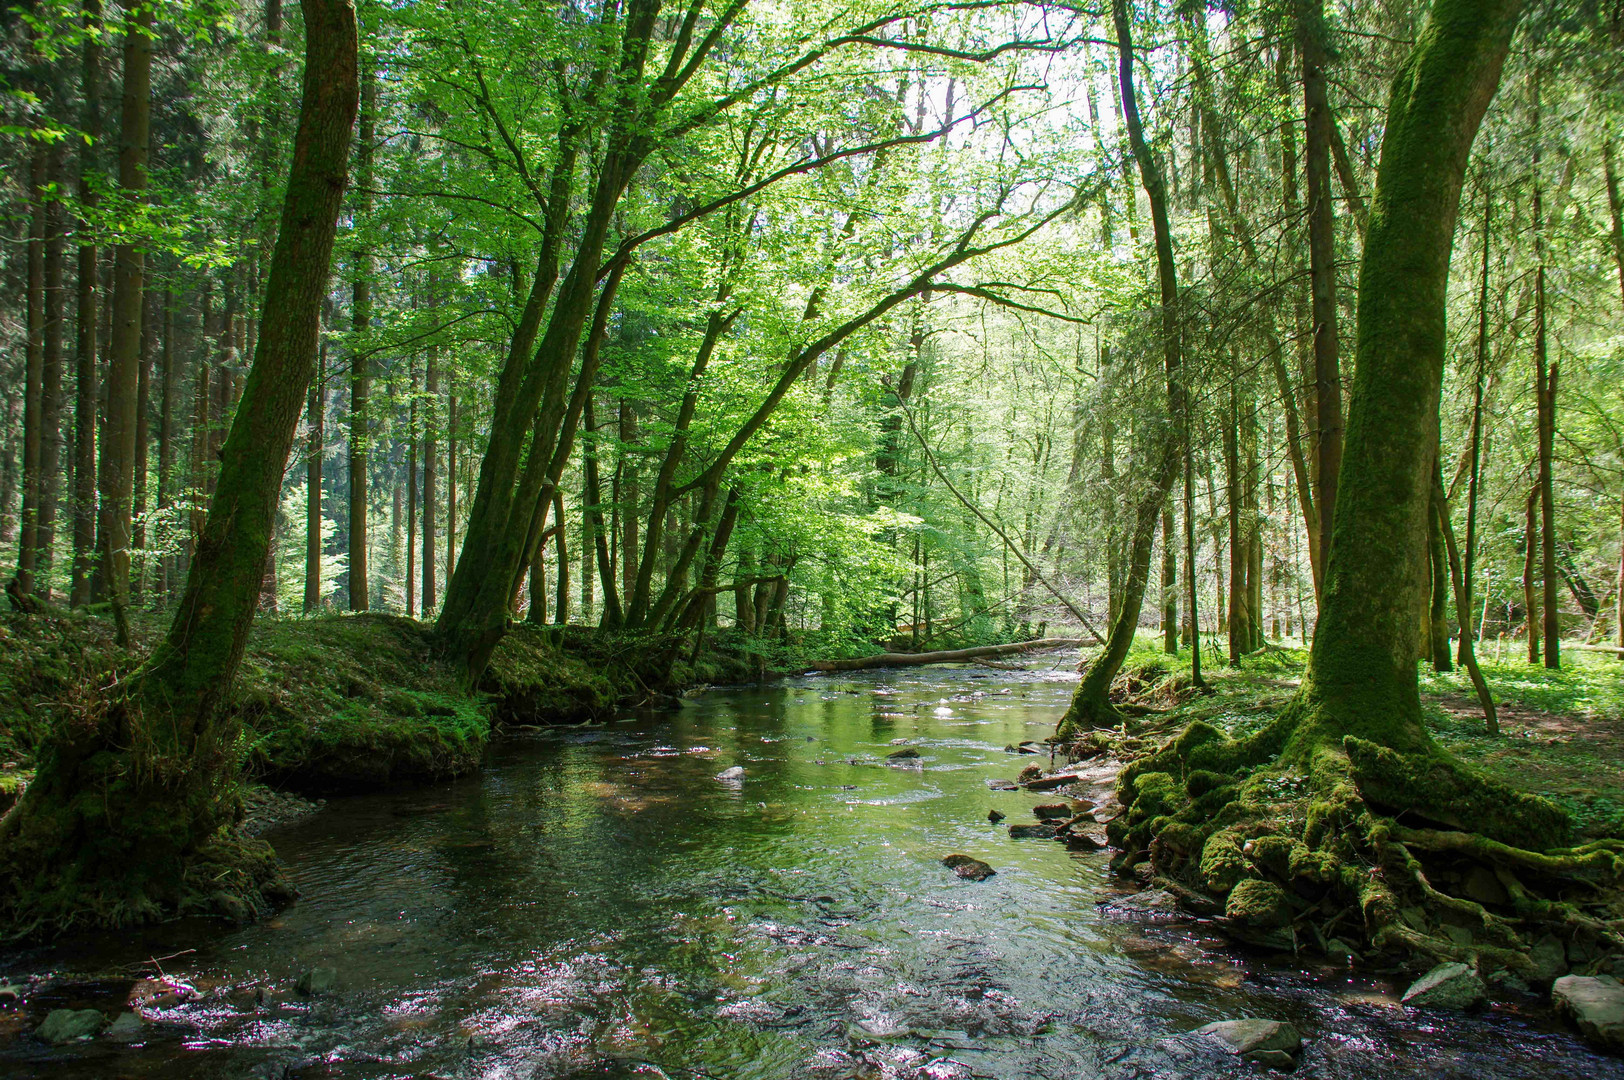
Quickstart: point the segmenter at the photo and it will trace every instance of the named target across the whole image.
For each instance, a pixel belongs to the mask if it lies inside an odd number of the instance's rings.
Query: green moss
[[[1275,883],[1258,879],[1248,879],[1238,882],[1230,892],[1225,905],[1225,916],[1234,921],[1257,929],[1267,929],[1285,926],[1291,921],[1292,907],[1284,891]]]
[[[1215,833],[1207,840],[1202,852],[1200,870],[1204,884],[1212,892],[1219,895],[1226,894],[1240,882],[1251,875],[1251,868],[1242,850],[1243,837],[1234,830],[1226,829]]]

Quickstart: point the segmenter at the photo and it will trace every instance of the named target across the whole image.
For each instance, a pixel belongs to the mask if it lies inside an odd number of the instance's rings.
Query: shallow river
[[[128,973],[42,995],[0,1016],[0,1077],[59,1077],[828,1078],[1186,1078],[1261,1075],[1187,1033],[1210,1020],[1252,1015],[1293,1021],[1308,1039],[1298,1076],[1349,1078],[1624,1078],[1624,1062],[1594,1055],[1554,1024],[1533,998],[1504,1000],[1471,1017],[1398,1008],[1389,983],[1282,957],[1243,956],[1194,925],[1143,926],[1102,913],[1098,903],[1118,892],[1101,854],[1076,854],[1049,840],[1010,840],[989,809],[1029,823],[1036,796],[987,788],[1034,759],[1005,753],[1005,745],[1047,736],[1069,697],[1074,675],[940,670],[794,680],[774,687],[710,691],[669,712],[509,741],[495,748],[482,775],[434,787],[334,800],[323,813],[269,834],[305,896],[273,920],[234,931],[196,923],[0,959],[0,982],[54,970]],[[156,1021],[136,1044],[98,1040],[52,1050],[23,1035],[52,1006],[127,1008],[131,999]],[[321,965],[338,969],[336,992],[307,1000],[292,990],[299,973]],[[952,851],[989,861],[998,874],[979,883],[959,879],[938,861]],[[191,984],[201,996],[182,1005],[164,997],[159,973]],[[923,755],[907,767],[884,762],[901,743]],[[743,780],[715,778],[737,764]]]

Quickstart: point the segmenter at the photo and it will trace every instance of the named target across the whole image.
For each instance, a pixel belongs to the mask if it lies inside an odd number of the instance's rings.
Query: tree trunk
[[[1317,438],[1314,449],[1318,464],[1315,506],[1321,529],[1320,558],[1325,560],[1333,525],[1342,452],[1343,429],[1335,283],[1335,245],[1330,169],[1331,119],[1327,96],[1325,26],[1322,0],[1297,0],[1297,39],[1302,59],[1305,115],[1305,175],[1308,205],[1311,303]]]
[[[1152,542],[1162,507],[1168,498],[1179,463],[1179,442],[1175,433],[1182,429],[1185,411],[1185,391],[1181,382],[1181,328],[1178,310],[1178,289],[1165,186],[1153,152],[1144,137],[1133,80],[1134,57],[1127,0],[1113,0],[1113,15],[1118,43],[1122,106],[1129,140],[1151,208],[1161,302],[1160,319],[1169,420],[1159,435],[1149,487],[1138,503],[1120,611],[1114,621],[1104,650],[1089,667],[1060,726],[1062,731],[1113,724],[1119,719],[1108,701],[1109,688],[1133,643],[1148,577]]]
[[[1483,229],[1481,240],[1481,264],[1478,303],[1478,327],[1471,430],[1465,549],[1463,554],[1460,641],[1457,659],[1465,665],[1474,632],[1471,616],[1475,574],[1478,504],[1482,465],[1484,396],[1488,357],[1488,288],[1492,209],[1490,187],[1484,184]]]
[[[40,477],[36,543],[38,551],[37,586],[40,597],[51,599],[57,519],[61,488],[62,442],[61,420],[64,324],[64,246],[65,221],[61,202],[53,199],[46,207],[44,262],[42,362],[41,373],[41,418]],[[47,182],[57,186],[61,179],[61,150],[52,146],[47,159]]]
[[[1537,511],[1540,489],[1537,483],[1530,489],[1525,508],[1523,586],[1528,655],[1528,663],[1537,665],[1540,661],[1540,605],[1537,587],[1536,566],[1538,547],[1538,526]]]
[[[111,337],[107,372],[106,421],[99,473],[101,554],[108,596],[112,606],[120,644],[130,645],[127,611],[130,595],[130,551],[132,540],[132,508],[144,294],[144,254],[141,245],[126,242],[115,247]],[[124,42],[122,109],[119,162],[119,187],[125,201],[139,202],[145,189],[149,145],[152,5],[143,3],[134,8]]]
[[[159,295],[162,331],[162,375],[159,414],[157,504],[161,518],[167,519],[165,512],[174,504],[177,474],[178,415],[181,401],[180,364],[175,345],[174,308],[175,296],[167,289]],[[168,600],[176,583],[174,555],[166,555],[160,565],[158,588],[163,599]],[[175,543],[171,534],[167,547]]]
[[[74,462],[73,560],[70,602],[76,608],[92,602],[92,575],[95,561],[98,364],[98,258],[88,219],[78,222],[75,370],[76,374]],[[83,141],[80,147],[76,196],[88,215],[100,202],[91,181],[101,140],[101,113],[100,90],[102,47],[100,43],[101,0],[85,0],[83,7],[86,38],[83,48],[81,84]]]
[[[306,412],[308,431],[307,447],[306,558],[303,601],[303,613],[308,616],[319,611],[321,597],[322,521],[322,491],[325,436],[324,429],[324,389],[322,383],[326,352],[324,345],[321,350],[318,369],[309,391]]]
[[[1174,529],[1174,518],[1171,501],[1162,512],[1162,598],[1163,646],[1165,654],[1174,655],[1178,652],[1178,611],[1177,538]]]
[[[1496,90],[1521,0],[1438,0],[1393,88],[1360,278],[1355,373],[1325,594],[1308,670],[1294,706],[1300,722],[1293,745],[1305,752],[1339,744],[1352,735],[1401,751],[1431,751],[1422,720],[1416,667],[1419,599],[1426,578],[1415,570],[1427,566],[1440,390],[1444,363],[1447,277],[1464,171],[1479,124]]]
[[[0,823],[0,912],[13,932],[39,932],[85,923],[133,923],[191,911],[247,917],[290,890],[278,885],[274,856],[262,841],[233,839],[226,829],[236,811],[231,794],[239,759],[224,710],[254,616],[281,483],[315,358],[318,321],[346,175],[349,139],[357,98],[354,11],[342,0],[304,0],[306,48],[303,101],[254,363],[244,391],[249,407],[240,410],[224,447],[220,479],[177,615],[166,637],[126,687],[125,695],[90,722],[59,731],[44,749],[37,779]]]
[[[371,448],[368,413],[371,383],[370,361],[365,342],[371,319],[371,252],[363,241],[356,251],[351,293],[352,331],[355,339],[350,348],[350,409],[348,463],[350,489],[349,512],[348,590],[350,611],[370,610],[369,544],[369,465]],[[365,223],[370,216],[372,201],[374,122],[376,107],[376,69],[369,56],[363,68],[355,158],[355,215],[358,223]]]
[[[46,210],[45,195],[48,149],[44,143],[37,141],[30,155],[29,203],[30,217],[26,255],[26,316],[23,463],[23,488],[15,585],[18,596],[32,597],[36,590],[36,573],[39,562],[38,534],[43,430],[42,411]]]
[[[429,618],[436,604],[437,509],[438,421],[438,346],[430,347],[426,364],[423,407],[422,516],[422,551],[421,602],[423,618]]]
[[[1540,534],[1543,606],[1544,667],[1554,670],[1560,668],[1559,587],[1556,567],[1554,503],[1552,475],[1558,366],[1549,363],[1547,351],[1547,309],[1543,201],[1539,170],[1541,165],[1539,75],[1536,69],[1533,88],[1534,140],[1532,155],[1533,183],[1533,227],[1536,263],[1535,282],[1535,335],[1534,350],[1538,428],[1538,460],[1537,485],[1540,503]]]
[[[405,590],[407,618],[416,617],[417,549],[418,465],[417,380],[414,356],[409,361],[409,394],[407,434],[406,498],[407,504]]]

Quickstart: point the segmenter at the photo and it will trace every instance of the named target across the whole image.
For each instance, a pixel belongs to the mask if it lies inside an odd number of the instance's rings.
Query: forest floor
[[[1421,678],[1424,711],[1433,737],[1452,754],[1495,779],[1549,799],[1568,811],[1583,838],[1624,837],[1624,661],[1605,653],[1566,650],[1559,672],[1528,664],[1519,657],[1484,658],[1483,670],[1498,707],[1501,735],[1490,736],[1466,672],[1437,673],[1423,664]],[[1244,658],[1239,668],[1230,668],[1217,648],[1203,641],[1203,673],[1214,693],[1192,697],[1175,689],[1189,684],[1190,654],[1186,648],[1175,657],[1161,652],[1159,637],[1142,634],[1119,677],[1116,697],[1163,711],[1149,718],[1157,731],[1174,731],[1195,720],[1205,720],[1237,738],[1254,732],[1276,716],[1295,691],[1308,661],[1307,649],[1299,642],[1270,643],[1263,651]]]
[[[740,646],[721,638],[694,661],[675,642],[582,629],[518,625],[505,637],[475,695],[460,693],[452,671],[435,657],[428,625],[393,616],[369,614],[308,619],[259,619],[232,695],[240,749],[250,779],[312,797],[458,775],[477,769],[490,737],[507,725],[572,723],[599,717],[617,708],[665,700],[691,685],[753,678],[759,668]],[[109,692],[136,667],[168,623],[156,615],[135,618],[133,650],[117,647],[110,619],[78,613],[28,616],[0,614],[0,813],[10,806],[31,775],[35,754],[53,725]],[[265,802],[262,789],[249,802]]]

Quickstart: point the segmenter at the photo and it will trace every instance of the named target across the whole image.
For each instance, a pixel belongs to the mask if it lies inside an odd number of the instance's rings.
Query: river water
[[[1003,748],[1048,735],[1074,687],[1074,674],[941,670],[798,679],[767,687],[707,691],[673,711],[504,741],[478,776],[427,788],[333,800],[324,812],[270,834],[304,897],[272,920],[233,931],[197,922],[0,957],[0,980],[95,970],[97,981],[64,979],[0,1015],[0,1076],[15,1077],[700,1078],[1202,1078],[1259,1074],[1189,1032],[1208,1021],[1251,1015],[1293,1021],[1308,1040],[1297,1076],[1337,1078],[1624,1078],[1624,1062],[1595,1055],[1548,1018],[1537,999],[1512,996],[1470,1017],[1402,1009],[1390,983],[1345,969],[1239,953],[1195,924],[1146,925],[1112,916],[1099,903],[1120,892],[1101,853],[1075,853],[1050,840],[1011,840],[989,809],[1029,823],[1036,795],[987,788],[1031,761]],[[132,1000],[152,1022],[133,1043],[105,1038],[53,1050],[24,1034],[53,1006],[129,1009]],[[950,851],[978,856],[998,871],[982,883],[959,879],[939,862]],[[326,965],[339,972],[334,993],[306,999],[292,989],[301,972]],[[159,974],[194,987],[199,997],[181,1004]],[[922,755],[904,766],[885,761],[901,744]],[[740,780],[716,779],[732,765],[746,770]]]

